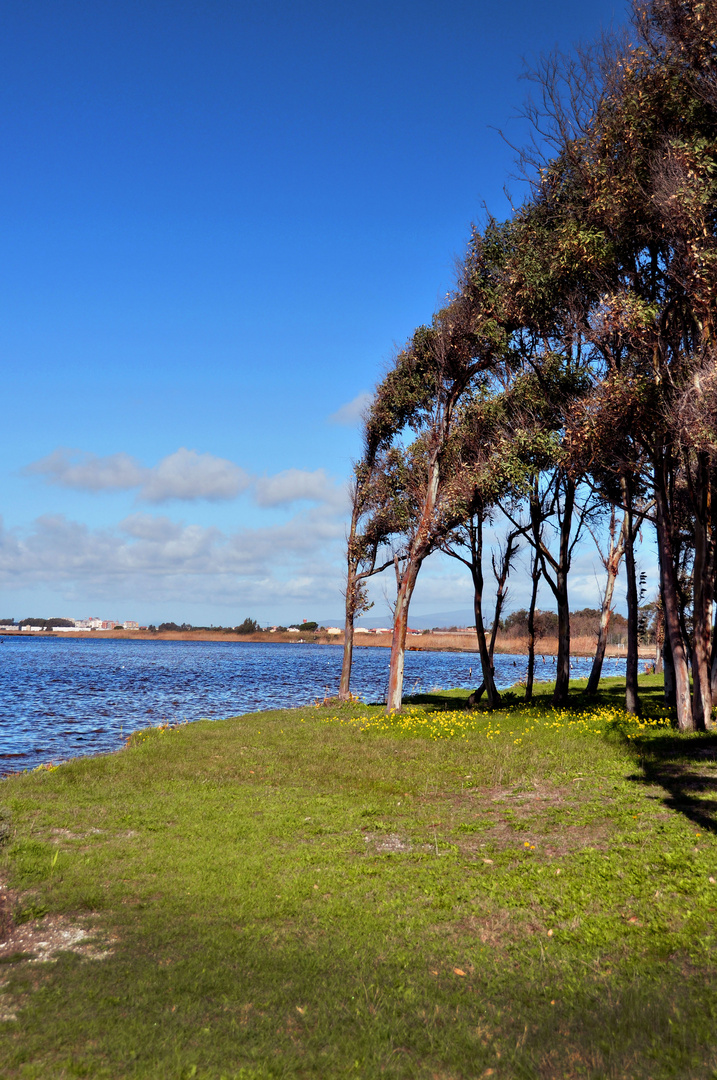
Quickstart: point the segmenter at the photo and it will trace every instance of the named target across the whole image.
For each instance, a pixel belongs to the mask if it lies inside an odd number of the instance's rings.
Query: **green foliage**
[[[261,628],[258,622],[248,617],[241,623],[235,629],[238,634],[250,634],[258,632]]]

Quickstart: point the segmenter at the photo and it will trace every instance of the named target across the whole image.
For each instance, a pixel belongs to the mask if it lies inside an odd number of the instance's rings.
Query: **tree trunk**
[[[431,549],[431,529],[437,501],[440,477],[440,463],[437,454],[429,462],[424,504],[415,534],[407,552],[403,572],[399,577],[392,639],[387,700],[387,712],[399,711],[402,705],[406,637],[408,626],[408,615],[410,603],[419,571],[423,561]]]
[[[351,699],[350,686],[350,681],[352,666],[352,660],[354,637],[354,619],[353,610],[349,610],[349,603],[347,598],[344,638],[344,643],[342,669],[338,696],[341,701],[347,701]]]
[[[507,537],[505,549],[502,554],[500,569],[496,568],[495,560],[493,560],[493,568],[497,584],[495,609],[489,645],[489,653],[492,669],[495,645],[503,607],[507,594],[506,583],[510,572],[513,555],[517,552],[516,538],[520,534],[516,531],[511,531]]]
[[[657,605],[655,621],[655,670],[656,674],[662,674],[664,670],[664,642],[665,638],[664,631],[664,621],[661,593]]]
[[[356,535],[360,513],[359,505],[360,501],[359,486],[357,482],[352,491],[352,515],[349,536],[347,542],[347,572],[345,598],[345,620],[344,645],[342,667],[338,696],[341,701],[347,701],[350,697],[350,681],[352,664],[354,629],[354,622],[356,606],[356,582],[358,566],[354,550]]]
[[[558,573],[558,596],[557,603],[558,625],[558,651],[556,663],[556,678],[552,701],[554,705],[564,704],[568,701],[570,674],[570,623],[566,575]]]
[[[709,556],[703,523],[695,521],[695,549],[693,571],[693,612],[694,644],[692,656],[693,696],[693,711],[695,726],[701,730],[706,730],[712,726],[711,715],[712,708],[711,665],[712,598],[713,582],[709,573]]]
[[[408,616],[411,599],[422,560],[418,561],[414,560],[409,563],[404,571],[399,586],[394,617],[389,673],[389,683],[387,699],[387,712],[399,711],[402,706],[402,699],[405,659],[405,649],[408,624]]]
[[[586,696],[593,696],[597,693],[605,654],[610,622],[612,611],[612,600],[620,563],[624,550],[626,520],[624,517],[617,545],[614,541],[614,533],[611,533],[610,544],[606,561],[607,578],[602,603],[598,637],[594,659],[585,692]],[[614,508],[613,519],[614,524]]]
[[[663,647],[662,654],[663,658],[664,678],[664,698],[665,704],[672,708],[676,708],[676,686],[675,671],[670,646],[669,639],[666,635]]]
[[[712,725],[712,689],[711,682],[712,622],[714,591],[714,560],[712,530],[711,479],[706,454],[699,456],[695,496],[698,504],[695,508],[694,521],[695,545],[693,569],[693,637],[694,643],[692,657],[693,699],[693,713],[695,725],[699,730],[708,730]]]
[[[568,573],[570,566],[570,537],[575,499],[575,483],[568,475],[563,478],[564,500],[562,512],[559,518],[559,552],[557,561],[549,552],[541,540],[541,510],[534,487],[530,502],[531,529],[533,536],[533,545],[541,565],[541,570],[556,600],[558,616],[558,653],[556,663],[556,678],[553,696],[553,705],[563,705],[568,699],[570,672],[570,617],[568,597]],[[554,580],[549,574],[547,568],[549,562],[554,574]]]
[[[627,638],[625,710],[628,714],[638,715],[640,711],[638,680],[638,596],[634,550],[635,531],[633,527],[633,500],[628,479],[624,475],[620,481],[626,525],[625,532],[625,555],[627,586],[627,607],[628,615]]]
[[[717,700],[717,621],[713,628],[712,651],[711,683],[712,695],[713,701]]]
[[[670,513],[667,500],[665,477],[665,463],[661,458],[654,461],[654,483],[658,546],[659,550],[666,637],[669,642],[671,658],[674,672],[675,701],[679,731],[694,731],[694,723],[691,703],[690,684],[685,645],[681,631],[679,603],[670,527]]]
[[[556,679],[553,697],[553,705],[561,705],[567,702],[569,690],[570,672],[570,616],[568,594],[568,575],[570,558],[569,545],[575,494],[575,483],[569,477],[565,483],[565,500],[560,527],[560,539],[559,558],[554,591],[557,604],[558,620],[558,651],[556,667]]]
[[[532,582],[532,588],[530,604],[528,615],[528,666],[526,680],[525,699],[526,703],[532,701],[535,661],[535,612],[538,587],[541,574],[539,558],[537,552],[534,557],[531,570]]]
[[[487,693],[488,708],[493,709],[500,705],[500,696],[495,686],[492,658],[488,648],[482,614],[482,601],[483,579],[480,557],[474,564],[472,571],[474,586],[474,609],[476,630],[483,678],[483,687]],[[482,548],[482,522],[479,526],[481,533],[479,544],[479,553]]]

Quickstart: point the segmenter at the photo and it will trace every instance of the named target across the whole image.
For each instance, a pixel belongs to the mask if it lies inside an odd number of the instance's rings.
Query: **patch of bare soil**
[[[102,960],[112,955],[111,943],[107,939],[100,941],[91,925],[92,914],[80,918],[57,915],[48,915],[43,918],[12,926],[7,937],[0,945],[0,960],[20,954],[30,963],[42,963],[55,961],[59,952],[72,952],[88,960]]]
[[[453,840],[464,854],[479,853],[489,843],[500,850],[513,849],[521,851],[528,846],[533,850],[537,850],[545,857],[551,858],[563,856],[582,849],[591,848],[598,850],[607,850],[609,846],[609,827],[599,821],[592,825],[572,825],[564,824],[547,828],[534,820],[524,825],[519,821],[498,822],[482,832],[482,841],[478,843],[467,841],[462,837]]]
[[[0,884],[0,965],[12,957],[21,956],[23,960],[32,963],[53,962],[59,953],[69,951],[89,960],[101,960],[111,956],[113,940],[104,935],[101,939],[93,925],[97,917],[93,912],[80,916],[49,915],[17,924],[13,920],[12,911],[19,906],[20,896]],[[0,1001],[0,1015],[3,1007]]]
[[[455,935],[461,937],[476,937],[482,944],[497,948],[504,944],[506,937],[515,938],[519,936],[516,932],[511,915],[507,910],[496,910],[489,913],[485,912],[479,915],[472,915],[455,923],[452,929]]]
[[[598,811],[591,819],[570,820],[570,812],[581,808],[573,787],[538,787],[534,790],[507,788],[466,789],[462,793],[439,799],[429,796],[420,799],[425,805],[433,804],[445,824],[439,831],[439,840],[456,845],[462,854],[472,857],[481,856],[488,845],[501,850],[512,849],[522,853],[527,847],[548,858],[558,857],[586,847],[605,850],[609,847],[610,827]],[[475,818],[456,825],[446,823],[452,809],[460,810],[463,815],[475,810]],[[601,795],[602,804],[612,800]],[[558,820],[553,811],[562,812]]]
[[[50,830],[51,838],[51,842],[60,843],[64,840],[72,840],[85,839],[92,835],[99,835],[105,831],[98,828],[90,828],[88,831],[80,833],[74,833],[65,828],[53,828]]]
[[[364,842],[374,848],[374,850],[383,853],[409,853],[414,850],[414,845],[406,837],[402,838],[397,833],[383,834],[379,834],[369,833],[364,836]]]

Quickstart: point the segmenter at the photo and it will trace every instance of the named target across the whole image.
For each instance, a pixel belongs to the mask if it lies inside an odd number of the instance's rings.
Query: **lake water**
[[[337,692],[343,651],[337,645],[218,642],[28,638],[0,637],[0,774],[34,767],[41,763],[114,750],[131,731],[161,722],[220,718],[263,709],[301,706]],[[446,652],[406,652],[405,693],[452,687],[473,688],[481,682],[478,654]],[[389,649],[376,647],[357,647],[354,652],[352,691],[368,702],[385,701],[388,673]],[[496,681],[500,688],[511,686],[526,674],[526,657],[499,655],[495,657]],[[554,657],[538,658],[535,677],[550,681],[555,671]],[[574,677],[587,676],[591,661],[573,660]],[[604,674],[625,674],[623,661],[606,661]]]

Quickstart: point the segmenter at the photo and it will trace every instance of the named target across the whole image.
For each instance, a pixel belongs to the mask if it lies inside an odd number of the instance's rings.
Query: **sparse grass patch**
[[[615,681],[585,709],[575,686],[574,707],[556,712],[541,694],[528,710],[514,697],[498,715],[465,711],[459,692],[414,700],[399,717],[359,704],[267,713],[146,732],[120,753],[9,778],[1,785],[13,828],[2,857],[18,913],[41,928],[44,918],[86,919],[97,939],[113,942],[101,960],[64,951],[48,964],[15,953],[0,969],[0,1076],[11,1078],[176,1078],[399,1077],[403,1078],[712,1077],[716,1069],[715,1022],[717,871],[717,737],[677,737],[654,680],[644,680],[646,723],[623,717]]]

